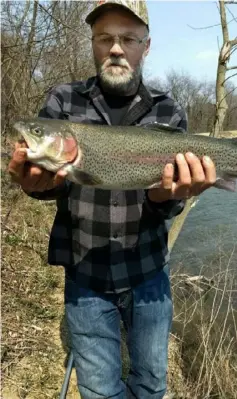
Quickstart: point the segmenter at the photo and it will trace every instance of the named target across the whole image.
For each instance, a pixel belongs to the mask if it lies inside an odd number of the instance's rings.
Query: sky
[[[172,68],[178,71],[186,72],[199,80],[215,81],[216,75],[218,56],[218,49],[222,44],[222,33],[220,25],[207,29],[191,29],[194,28],[200,28],[220,24],[220,17],[217,2],[204,0],[198,1],[173,1],[147,0],[150,25],[151,45],[150,52],[146,59],[144,70],[145,74],[152,78],[158,77],[164,80],[166,72]],[[227,5],[233,16],[227,9],[227,21],[234,20],[228,24],[230,40],[237,37],[237,4]],[[228,66],[237,66],[237,49],[231,59]],[[237,75],[230,80],[237,86]],[[228,75],[237,73],[237,70],[231,70]]]

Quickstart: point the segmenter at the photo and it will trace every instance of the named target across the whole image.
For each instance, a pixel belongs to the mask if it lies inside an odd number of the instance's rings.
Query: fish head
[[[16,122],[13,126],[16,131],[22,135],[28,147],[27,150],[27,156],[28,160],[33,162],[38,165],[43,167],[46,169],[54,172],[66,164],[74,161],[78,154],[77,143],[70,128],[67,126],[60,124],[60,120],[44,118],[34,118],[36,119],[21,120]]]

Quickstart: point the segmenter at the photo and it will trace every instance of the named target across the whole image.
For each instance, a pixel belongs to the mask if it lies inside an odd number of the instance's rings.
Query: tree
[[[216,108],[214,124],[211,136],[218,136],[219,132],[223,130],[224,122],[226,115],[228,107],[228,103],[227,99],[228,93],[226,89],[226,84],[225,84],[227,80],[226,76],[226,72],[232,70],[237,69],[237,66],[227,66],[232,54],[237,48],[237,37],[232,40],[229,39],[228,26],[226,16],[226,4],[236,4],[237,6],[237,1],[227,1],[219,0],[219,6],[222,30],[223,42],[219,55],[218,62],[217,74],[216,83]]]
[[[153,87],[166,92],[186,110],[188,118],[188,129],[190,133],[203,132],[209,131],[212,129],[215,109],[215,83],[196,79],[186,72],[184,71],[180,72],[172,69],[167,72],[164,82],[157,78],[149,79],[148,82]]]
[[[2,1],[1,51],[2,73],[1,79],[2,87],[2,135],[5,140],[10,132],[10,127],[13,120],[21,117],[36,115],[50,87],[62,82],[83,79],[91,75],[94,71],[90,41],[90,33],[89,28],[85,21],[85,15],[93,3],[85,1],[33,1],[27,0],[25,1]]]

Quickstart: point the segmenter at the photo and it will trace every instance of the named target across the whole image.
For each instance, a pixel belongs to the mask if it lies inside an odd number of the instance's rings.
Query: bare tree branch
[[[235,46],[232,46],[230,53],[230,57],[237,49],[237,45],[233,45]]]
[[[57,84],[70,79],[69,62],[71,67],[71,71],[75,80],[80,80],[92,75],[94,71],[91,55],[91,44],[89,38],[89,29],[85,22],[85,15],[92,4],[88,1],[78,2],[70,1],[66,2],[49,0],[45,1],[32,1],[26,0],[25,2],[17,1],[2,1],[3,9],[1,30],[2,36],[1,44],[2,72],[1,76],[2,102],[2,136],[7,137],[12,120],[22,115],[32,116],[37,113],[49,88]],[[54,15],[59,22],[54,24],[53,19]]]
[[[227,67],[227,71],[235,69],[237,69],[237,66],[230,66],[232,67]]]
[[[237,107],[233,107],[233,108],[229,110],[229,113],[231,113],[235,110],[237,110]]]
[[[237,76],[237,73],[236,73],[232,75],[227,77],[224,81],[224,83],[229,79],[234,78],[232,77]]]
[[[189,27],[194,30],[202,30],[209,29],[214,27],[221,26],[221,23],[217,23],[219,24],[214,24],[209,26],[203,27],[194,27],[188,24],[186,25]],[[229,24],[234,21],[236,20],[236,18],[232,18],[227,24]]]
[[[226,8],[236,22],[237,22],[237,17],[235,17],[233,13],[230,9],[230,8],[226,6]]]
[[[78,30],[74,28],[73,27],[66,24],[60,20],[58,20],[54,15],[50,15],[52,14],[41,4],[39,4],[40,9],[41,8],[51,17],[59,24],[60,24],[64,27],[70,30],[78,33]],[[84,33],[80,31],[80,34],[84,36],[84,37],[88,37],[89,36],[82,34]]]
[[[237,38],[233,40],[232,40],[229,42],[231,46],[232,47],[236,45],[237,45]]]

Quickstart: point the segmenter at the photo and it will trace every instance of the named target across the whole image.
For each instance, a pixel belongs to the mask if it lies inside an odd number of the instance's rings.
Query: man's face
[[[98,17],[92,28],[92,34],[94,38],[93,43],[93,50],[96,69],[104,89],[119,95],[126,95],[133,94],[139,83],[141,76],[144,59],[148,52],[150,44],[150,39],[145,39],[142,43],[138,43],[137,39],[143,39],[146,35],[148,38],[148,32],[146,26],[139,22],[137,18],[132,16],[129,12],[119,9],[115,10],[110,10]],[[113,39],[113,35],[121,35],[121,41]]]

